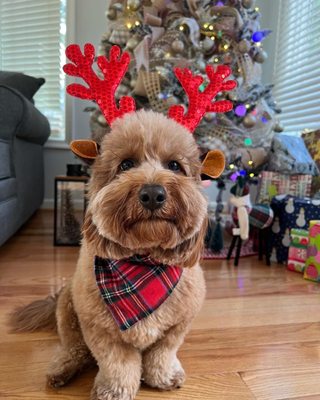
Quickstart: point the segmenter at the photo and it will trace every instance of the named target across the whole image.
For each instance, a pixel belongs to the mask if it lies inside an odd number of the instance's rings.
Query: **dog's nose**
[[[151,185],[144,185],[141,189],[139,193],[139,200],[143,207],[151,211],[161,208],[164,204],[166,200],[166,192],[164,188],[160,185],[155,185],[149,184]]]

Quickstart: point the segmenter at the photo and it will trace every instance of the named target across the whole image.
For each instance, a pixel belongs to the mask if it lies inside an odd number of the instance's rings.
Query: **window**
[[[66,0],[0,0],[0,70],[21,72],[36,77],[43,77],[46,81],[34,97],[36,105],[49,120],[51,127],[51,140],[65,140],[65,77],[61,67],[65,62],[66,24]]]
[[[314,0],[303,1],[298,0],[281,0],[280,5],[274,71],[274,79],[275,86],[274,95],[282,110],[281,121],[285,128],[284,134],[298,135],[306,128],[313,130],[320,128],[320,59],[319,55],[320,39],[320,0]]]

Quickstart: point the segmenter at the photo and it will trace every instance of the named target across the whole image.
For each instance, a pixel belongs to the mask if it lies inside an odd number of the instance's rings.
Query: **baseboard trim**
[[[48,209],[53,210],[54,208],[54,199],[46,198],[43,202],[40,208],[43,209]]]

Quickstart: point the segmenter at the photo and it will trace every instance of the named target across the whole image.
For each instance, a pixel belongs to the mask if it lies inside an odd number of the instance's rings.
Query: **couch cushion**
[[[13,88],[17,90],[21,93],[27,98],[32,101],[34,95],[45,82],[45,78],[37,78],[17,72],[0,71],[0,84],[2,84]]]
[[[0,139],[0,181],[3,179],[9,178],[11,175],[10,153],[10,148],[9,143]]]
[[[4,179],[0,180],[0,208],[1,206],[1,202],[5,201],[17,195],[17,191],[16,178],[7,178],[9,179]]]

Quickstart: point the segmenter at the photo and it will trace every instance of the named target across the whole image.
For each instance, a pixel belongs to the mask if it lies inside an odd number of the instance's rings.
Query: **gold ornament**
[[[255,0],[242,0],[242,4],[244,8],[248,9],[253,8],[255,4]]]
[[[278,133],[282,132],[284,129],[284,127],[278,122],[277,121],[273,128],[273,132],[274,131]]]
[[[179,102],[178,98],[172,95],[173,96],[169,96],[166,100],[166,104],[169,108],[169,106],[178,104]]]
[[[255,116],[251,114],[249,114],[245,116],[243,120],[243,125],[247,128],[251,128],[256,125],[257,120]]]
[[[136,85],[137,81],[137,80],[133,78],[132,80],[131,78],[130,85],[133,90],[134,89]]]
[[[117,16],[117,13],[115,9],[114,8],[110,8],[106,13],[106,17],[110,20],[115,20]]]
[[[227,64],[231,64],[233,59],[230,53],[223,55],[223,63]]]
[[[131,50],[135,49],[135,48],[138,44],[139,43],[137,39],[133,37],[134,38],[130,38],[127,42],[126,48],[129,50]]]
[[[185,47],[183,41],[179,40],[180,39],[176,39],[172,42],[172,46],[171,46],[173,51],[177,53],[182,53],[184,51]]]
[[[127,9],[131,11],[136,11],[140,8],[141,4],[141,1],[139,0],[128,0],[127,3]]]
[[[258,62],[256,63],[261,63],[261,64],[265,62],[265,61],[268,57],[268,54],[263,50],[259,50],[254,57],[254,61]]]
[[[242,54],[248,53],[251,47],[251,45],[249,41],[245,39],[244,39],[240,41],[238,46],[239,50]]]

